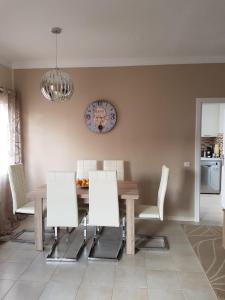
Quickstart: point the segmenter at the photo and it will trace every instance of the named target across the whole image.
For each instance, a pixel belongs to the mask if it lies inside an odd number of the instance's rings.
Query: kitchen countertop
[[[220,158],[213,158],[201,157],[201,160],[223,160]]]

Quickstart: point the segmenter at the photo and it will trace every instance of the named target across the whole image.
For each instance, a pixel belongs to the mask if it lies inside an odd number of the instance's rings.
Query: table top
[[[118,194],[120,199],[128,199],[135,200],[139,199],[139,195],[138,186],[136,182],[128,181],[118,181]],[[43,184],[43,186],[38,187],[27,194],[27,197],[36,201],[38,201],[46,197],[47,190],[47,186]],[[78,198],[83,199],[88,199],[88,188],[85,188],[77,187],[77,194]]]

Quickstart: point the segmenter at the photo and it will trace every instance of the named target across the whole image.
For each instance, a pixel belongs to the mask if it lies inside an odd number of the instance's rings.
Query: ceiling
[[[15,68],[28,68],[51,67],[55,65],[55,37],[50,31],[51,27],[56,26],[62,27],[63,31],[59,38],[59,51],[58,58],[60,67],[93,66],[115,66],[160,64],[225,62],[225,0],[63,0],[0,0],[0,63]]]

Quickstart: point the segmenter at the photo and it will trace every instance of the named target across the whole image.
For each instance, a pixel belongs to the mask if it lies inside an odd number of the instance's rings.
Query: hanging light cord
[[[56,37],[55,41],[56,53],[55,52],[56,56],[55,58],[56,60],[56,70],[58,67],[58,34],[60,34],[62,30],[60,27],[53,27],[51,30],[52,33],[55,34],[55,39]]]
[[[56,70],[58,67],[58,57],[57,59],[58,53],[58,47],[57,36],[58,34],[57,33],[55,34],[56,38]]]

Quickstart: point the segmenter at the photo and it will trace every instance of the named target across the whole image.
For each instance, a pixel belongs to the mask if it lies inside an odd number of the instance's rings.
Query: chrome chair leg
[[[87,239],[87,216],[85,216],[84,219],[84,241],[88,240]]]
[[[169,244],[168,240],[166,236],[150,236],[139,234],[136,236],[140,238],[140,239],[137,243],[136,248],[140,250],[160,250],[158,249],[165,250],[169,250]]]
[[[57,259],[53,258],[52,257],[53,253],[54,254],[56,247],[58,243],[58,228],[56,227],[54,227],[54,242],[52,246],[51,250],[46,259],[48,261],[53,261]]]
[[[94,233],[93,240],[96,241],[97,239],[97,228],[98,227],[94,226]]]
[[[97,235],[97,229],[95,225],[94,230],[94,234],[92,243],[88,258],[88,260],[94,260],[113,261],[119,261],[122,255],[126,237],[125,232],[125,217],[120,227],[121,236],[121,240],[119,246],[116,251],[115,255],[113,255],[113,257],[96,256],[95,253],[95,248],[100,242],[100,237],[101,236]],[[106,242],[107,244],[107,239]],[[108,241],[109,243],[109,240]]]
[[[122,219],[122,237],[123,241],[126,241],[126,219],[124,216]]]
[[[62,257],[54,256],[56,249],[59,244],[58,229],[59,229],[58,227],[54,227],[54,242],[53,244],[50,252],[47,256],[46,261],[65,262],[76,262],[80,256],[83,249],[86,244],[86,240],[84,239],[78,249],[74,256],[72,254],[72,257]],[[85,237],[85,232],[84,235]]]
[[[54,232],[55,240],[59,239],[58,238],[58,227],[54,227]]]
[[[102,234],[104,227],[102,226],[97,226],[97,234],[100,235]]]

